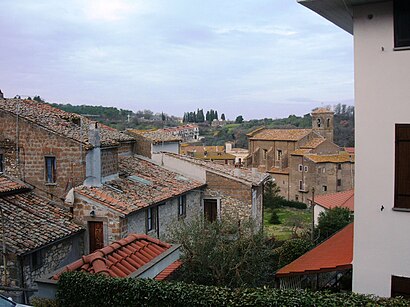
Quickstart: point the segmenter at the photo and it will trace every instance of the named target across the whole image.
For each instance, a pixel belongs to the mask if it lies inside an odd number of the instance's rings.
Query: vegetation
[[[387,299],[356,294],[350,292],[344,293],[316,292],[305,290],[281,290],[264,287],[253,289],[234,289],[223,287],[207,286],[177,282],[161,282],[148,279],[112,278],[101,275],[95,275],[79,272],[62,273],[58,286],[58,301],[61,306],[97,306],[101,307],[110,306],[285,306],[315,306],[319,307],[338,306],[392,306],[401,307],[410,305],[407,300],[396,298]]]
[[[185,112],[183,118],[183,122],[186,123],[202,123],[206,122],[210,123],[214,120],[218,120],[218,113],[217,111],[212,109],[209,111],[207,111],[205,117],[204,114],[203,109],[199,109],[195,112]],[[225,120],[225,116],[223,113],[220,119]]]
[[[285,241],[282,246],[278,247],[276,251],[279,257],[278,262],[278,269],[290,263],[304,254],[309,251],[313,247],[313,243],[311,241],[304,238],[296,238]]]
[[[193,282],[198,284],[235,287],[253,287],[270,284],[274,281],[276,255],[273,251],[273,243],[266,240],[261,232],[256,230],[251,222],[245,222],[241,223],[225,221],[218,221],[211,223],[198,219],[191,222],[179,224],[172,229],[171,240],[182,244],[183,255],[182,260],[184,264],[177,277],[178,281]]]
[[[321,242],[325,240],[329,237],[349,224],[353,221],[353,214],[349,209],[340,207],[335,207],[319,214],[317,227],[315,229],[315,236],[318,242]]]

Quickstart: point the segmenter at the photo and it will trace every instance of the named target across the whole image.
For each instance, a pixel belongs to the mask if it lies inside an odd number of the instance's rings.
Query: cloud
[[[271,25],[260,26],[244,25],[237,25],[235,26],[227,26],[217,27],[214,29],[215,33],[220,34],[240,33],[249,34],[263,34],[283,36],[289,36],[297,34],[297,32],[289,29]]]
[[[86,17],[91,20],[108,22],[119,21],[124,19],[137,13],[142,13],[148,11],[148,6],[146,2],[135,0],[131,1],[121,0],[90,0],[86,2],[84,10]]]

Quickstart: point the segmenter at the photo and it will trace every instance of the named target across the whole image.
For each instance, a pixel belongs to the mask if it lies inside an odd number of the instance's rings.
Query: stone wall
[[[251,189],[250,185],[241,182],[237,180],[228,178],[224,176],[220,175],[207,171],[206,174],[206,180],[208,188],[214,190],[219,191],[226,195],[237,199],[247,203],[251,203],[252,201]]]
[[[151,141],[150,141],[146,138],[140,135],[136,134],[132,134],[133,137],[136,138],[137,141],[135,147],[135,152],[136,154],[144,156],[150,158],[152,157],[152,146]]]
[[[123,156],[130,156],[135,153],[135,149],[136,143],[134,142],[122,142],[119,147],[118,150],[118,155]]]
[[[19,178],[24,180],[36,187],[36,192],[55,200],[63,200],[70,187],[83,183],[85,176],[85,164],[80,162],[85,160],[85,150],[81,152],[79,142],[58,135],[24,119],[19,118],[19,135],[16,134],[16,117],[8,112],[0,111],[0,144],[15,144],[18,138],[19,148],[19,162],[17,166],[16,161],[16,156],[10,146],[5,160],[5,172],[13,175],[17,174]],[[45,181],[45,156],[52,156],[56,158],[56,182],[50,184]]]

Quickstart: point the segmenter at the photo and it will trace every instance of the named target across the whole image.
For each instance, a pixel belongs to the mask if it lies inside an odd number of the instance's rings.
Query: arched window
[[[328,118],[327,121],[327,128],[331,127],[330,126],[330,118]]]
[[[321,120],[319,117],[317,120],[317,127],[321,127]]]

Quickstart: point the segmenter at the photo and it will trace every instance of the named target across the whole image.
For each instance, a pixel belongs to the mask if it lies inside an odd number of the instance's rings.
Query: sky
[[[112,106],[135,111],[145,109],[180,116],[186,111],[215,109],[230,120],[241,114],[245,119],[286,117],[291,114],[302,115],[308,113],[312,108],[340,103],[353,105],[353,37],[293,0],[87,0],[1,0],[0,5],[0,88],[6,97],[39,95],[48,102]]]

